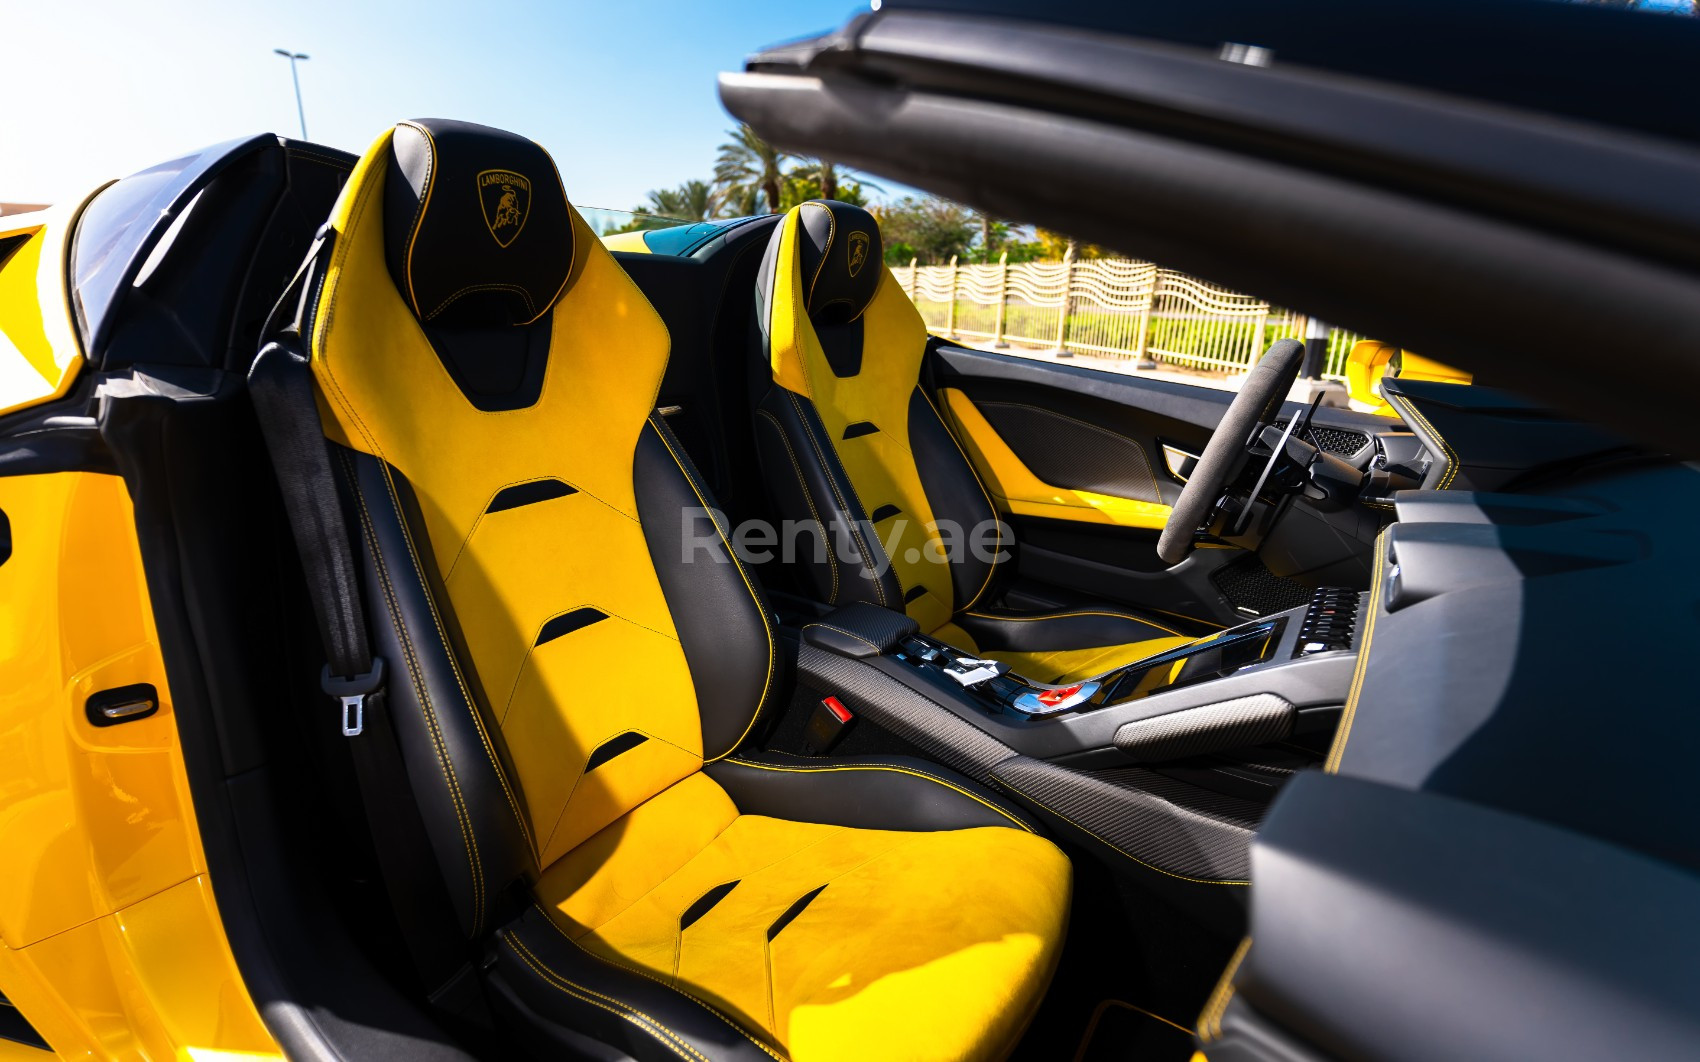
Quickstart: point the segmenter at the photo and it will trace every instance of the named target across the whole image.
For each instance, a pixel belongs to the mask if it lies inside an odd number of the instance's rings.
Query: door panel
[[[211,892],[126,488],[117,476],[83,472],[0,477],[0,504],[10,525],[12,553],[0,570],[0,797],[0,992],[52,1047],[65,1056],[176,1057],[189,1051],[220,1050],[269,1055],[277,1051],[238,974]],[[121,698],[100,696],[129,688]]]
[[[1158,483],[1141,446],[1132,439],[1036,406],[1002,402],[973,403],[961,389],[949,388],[940,391],[951,429],[961,441],[999,508],[1006,514],[1161,530],[1170,508],[1158,496]]]
[[[1233,624],[1308,600],[1309,590],[1269,574],[1255,555],[1219,544],[1204,543],[1178,566],[1165,566],[1154,553],[1157,537],[1185,481],[1186,463],[1171,454],[1200,454],[1235,395],[1230,391],[941,345],[933,348],[927,365],[948,421],[1017,536],[1016,572],[1021,578],[1135,606],[1166,611],[1217,624]],[[1369,430],[1385,430],[1385,420],[1348,410],[1318,408],[1313,421],[1311,440],[1328,451],[1347,455],[1366,444]],[[1288,402],[1284,415],[1296,415],[1302,407]]]

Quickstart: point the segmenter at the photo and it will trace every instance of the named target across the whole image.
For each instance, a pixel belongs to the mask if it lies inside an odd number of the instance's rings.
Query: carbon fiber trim
[[[1243,816],[1234,821],[1183,806],[1146,790],[1146,779],[1159,777],[1135,768],[1088,773],[1075,771],[1018,755],[996,765],[992,773],[995,780],[1036,807],[1139,864],[1163,874],[1194,882],[1246,884],[1250,873],[1249,846],[1255,830]],[[1253,806],[1246,801],[1234,801],[1242,813]]]
[[[1113,743],[1125,753],[1139,760],[1160,761],[1262,744],[1290,735],[1295,715],[1294,705],[1277,695],[1265,693],[1185,709],[1124,724],[1115,733]]]
[[[974,403],[1011,449],[1041,479],[1056,486],[1139,500],[1162,502],[1150,455],[1139,442],[1110,430],[1047,409],[1016,403],[986,401]]]
[[[1311,590],[1302,584],[1279,577],[1270,572],[1255,553],[1247,553],[1212,573],[1210,579],[1226,601],[1237,610],[1260,617],[1304,605],[1311,600]]]
[[[1144,792],[1184,809],[1254,832],[1260,825],[1273,798],[1254,799],[1222,793],[1141,767],[1126,767],[1091,770],[1085,773],[1123,788]],[[1277,787],[1271,786],[1272,795]]]
[[[818,620],[805,624],[802,629],[804,639],[809,643],[850,656],[862,656],[886,652],[896,646],[904,637],[918,632],[917,622],[904,613],[863,602],[853,602],[834,610]],[[845,638],[851,641],[843,650],[837,650]]]
[[[856,712],[917,746],[928,756],[983,782],[992,778],[991,766],[1016,755],[1015,751],[921,693],[880,672],[875,667],[804,643],[799,646],[798,679],[819,692],[840,696]]]

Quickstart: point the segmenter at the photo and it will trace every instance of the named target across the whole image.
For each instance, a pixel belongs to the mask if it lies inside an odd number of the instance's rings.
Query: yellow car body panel
[[[635,253],[652,253],[644,239],[644,229],[611,234],[600,237],[602,243],[608,250]]]
[[[1468,384],[1472,382],[1472,374],[1377,340],[1359,340],[1350,352],[1346,368],[1348,392],[1352,408],[1396,419],[1400,414],[1380,394],[1380,380],[1396,366],[1396,378]]]
[[[70,391],[83,361],[66,291],[69,236],[77,209],[59,208],[0,218],[0,415],[54,400]],[[15,237],[23,237],[23,243],[7,253],[4,249]]]
[[[0,478],[0,507],[11,525],[12,553],[0,570],[0,771],[0,851],[6,852],[7,872],[0,876],[0,990],[59,1054],[98,1057],[184,1057],[203,1049],[278,1055],[237,971],[210,889],[126,488],[117,476],[82,471]],[[156,713],[116,725],[94,726],[84,705],[95,692],[138,683],[152,684],[159,693]]]

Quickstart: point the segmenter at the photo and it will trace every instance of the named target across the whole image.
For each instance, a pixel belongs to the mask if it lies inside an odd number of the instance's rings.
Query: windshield
[[[687,221],[658,215],[600,208],[580,208],[580,212],[611,250],[636,251],[673,256],[689,256],[718,235],[767,215]],[[634,245],[632,240],[641,240],[642,247]]]
[[[691,224],[688,220],[624,210],[579,206],[578,211],[598,237],[634,231],[658,229]]]

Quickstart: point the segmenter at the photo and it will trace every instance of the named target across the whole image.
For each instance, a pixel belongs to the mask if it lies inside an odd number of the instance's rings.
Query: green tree
[[[917,258],[924,264],[944,263],[954,256],[964,259],[978,232],[978,223],[972,212],[959,204],[934,196],[906,197],[877,211],[887,260],[891,264],[907,264],[911,257]]]
[[[860,182],[850,182],[838,185],[835,195],[826,195],[815,177],[801,167],[787,173],[783,185],[781,197],[781,210],[788,210],[804,202],[819,199],[832,199],[852,205],[868,206],[868,193]]]
[[[711,187],[707,181],[693,179],[685,182],[676,188],[649,191],[647,207],[637,208],[638,212],[652,213],[666,217],[692,222],[705,220],[710,216],[715,205]]]
[[[758,194],[764,199],[768,212],[778,212],[781,206],[781,193],[785,174],[783,164],[789,155],[759,137],[748,124],[740,124],[738,128],[728,132],[732,139],[720,146],[714,173],[715,191],[722,200],[746,204]]]
[[[1079,259],[1094,259],[1109,256],[1109,252],[1096,245],[1079,243],[1074,238],[1052,230],[1035,229],[1036,240],[1044,250],[1043,258],[1049,260],[1063,260],[1070,244],[1074,244],[1074,258]]]
[[[828,159],[794,156],[801,163],[789,172],[788,178],[812,183],[820,191],[816,198],[840,201],[861,206],[866,205],[866,192],[871,191],[883,191],[880,186],[852,170]]]

